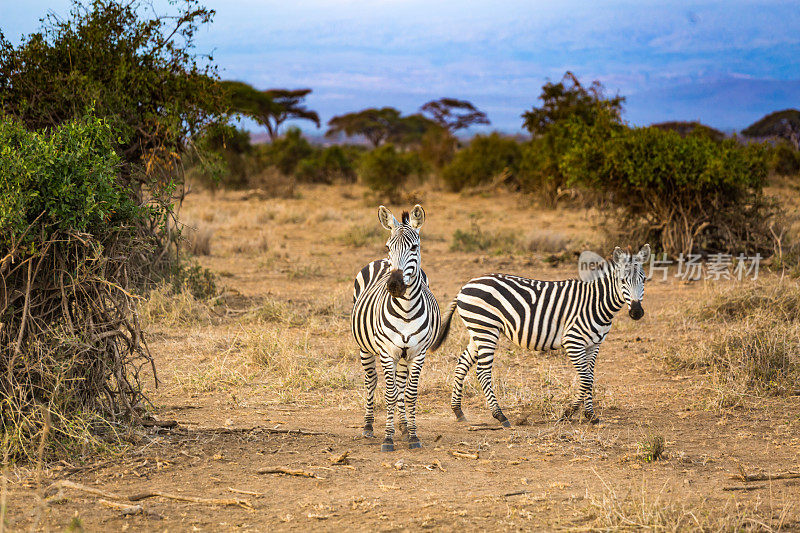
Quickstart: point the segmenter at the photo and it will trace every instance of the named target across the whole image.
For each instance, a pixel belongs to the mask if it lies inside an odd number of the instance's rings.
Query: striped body
[[[408,298],[394,298],[384,289],[390,273],[390,265],[387,259],[372,261],[358,273],[354,285],[354,308],[351,317],[351,330],[360,349],[370,354],[391,353],[395,361],[404,354],[409,361],[421,353],[425,353],[438,334],[440,323],[439,305],[427,285],[427,276],[421,270],[419,283],[408,289]]]
[[[439,308],[435,298],[428,287],[427,277],[420,267],[419,233],[418,229],[424,219],[424,211],[417,205],[410,216],[405,212],[402,223],[379,210],[380,221],[392,232],[388,242],[389,258],[370,262],[355,276],[353,300],[354,304],[351,319],[351,331],[360,350],[360,357],[365,374],[365,384],[367,391],[364,436],[373,437],[374,409],[374,395],[377,384],[376,358],[380,361],[386,384],[386,432],[382,450],[393,451],[394,419],[394,406],[398,407],[401,431],[408,434],[410,448],[420,447],[416,432],[416,402],[420,376],[427,351],[439,334],[441,321]]]
[[[459,420],[464,420],[461,404],[464,380],[470,368],[477,363],[477,374],[493,416],[506,426],[510,425],[501,410],[492,387],[492,368],[495,351],[500,338],[504,336],[520,347],[540,351],[564,348],[577,371],[580,382],[579,396],[563,414],[569,418],[583,403],[586,417],[595,422],[592,393],[596,358],[600,345],[610,330],[614,316],[627,302],[632,318],[639,320],[644,313],[640,303],[643,297],[644,274],[641,265],[650,256],[647,244],[638,255],[625,254],[618,247],[615,251],[615,263],[606,266],[600,277],[590,282],[578,280],[543,281],[505,274],[493,274],[475,278],[463,286],[444,316],[442,332],[431,350],[437,349],[447,335],[453,312],[457,310],[468,331],[470,340],[457,362],[451,402],[451,406]]]

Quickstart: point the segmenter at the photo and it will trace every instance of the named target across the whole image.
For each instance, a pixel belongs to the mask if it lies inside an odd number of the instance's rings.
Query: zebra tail
[[[456,309],[457,301],[455,297],[448,307],[447,310],[442,319],[440,330],[436,339],[429,349],[431,351],[436,351],[446,339],[449,333],[451,322],[451,320]]]

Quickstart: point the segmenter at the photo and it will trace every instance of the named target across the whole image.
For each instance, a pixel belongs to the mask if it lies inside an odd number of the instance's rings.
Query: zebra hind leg
[[[396,377],[398,393],[398,399],[397,403],[398,409],[398,416],[399,420],[398,427],[402,436],[408,436],[408,422],[406,410],[406,394],[409,371],[408,361],[404,358],[401,358],[398,362],[396,373]]]
[[[456,417],[459,422],[468,422],[462,411],[462,399],[464,383],[467,374],[476,361],[474,344],[471,340],[470,343],[460,356],[459,356],[455,372],[454,382],[451,400],[451,407]]]
[[[503,427],[510,427],[511,425],[509,421],[500,408],[499,403],[493,390],[492,381],[492,370],[494,354],[497,344],[498,339],[496,336],[485,340],[478,346],[478,356],[476,373],[483,390],[487,402],[491,410],[493,417],[499,421]]]

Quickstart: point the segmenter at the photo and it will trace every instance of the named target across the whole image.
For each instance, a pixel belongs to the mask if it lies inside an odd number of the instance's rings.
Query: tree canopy
[[[74,0],[69,17],[63,19],[50,12],[42,20],[41,30],[25,37],[16,48],[0,33],[0,110],[17,118],[30,130],[53,128],[81,117],[90,109],[95,116],[106,120],[121,141],[120,150],[123,160],[123,176],[152,176],[161,169],[165,176],[176,176],[178,158],[191,144],[188,140],[208,126],[222,121],[224,108],[211,57],[194,53],[194,37],[199,28],[212,20],[214,11],[199,5],[197,0],[188,0],[175,5],[177,11],[166,14],[153,14],[149,3],[144,0],[95,0],[86,5]]]
[[[259,90],[243,82],[237,81],[224,81],[222,84],[227,94],[231,109],[235,113],[250,117],[266,128],[271,140],[275,140],[279,134],[279,128],[285,121],[290,119],[311,121],[319,128],[321,124],[318,114],[303,105],[306,96],[311,93],[312,89],[277,89]]]
[[[385,107],[380,109],[372,108],[333,117],[328,123],[329,128],[325,135],[330,138],[343,134],[349,137],[360,135],[364,137],[375,147],[387,141],[402,145],[408,145],[420,142],[424,134],[432,127],[438,127],[436,123],[419,114],[403,117],[398,109],[390,107]]]
[[[610,98],[606,97],[602,84],[598,81],[594,81],[588,88],[583,86],[572,72],[567,71],[561,81],[557,83],[549,82],[543,85],[541,94],[538,98],[544,102],[542,106],[523,113],[523,125],[532,135],[537,136],[545,133],[553,124],[570,120],[578,120],[588,126],[592,126],[601,115],[610,116],[616,121],[620,120],[622,108],[625,98],[618,95]]]
[[[485,113],[479,110],[469,101],[446,97],[438,100],[428,102],[421,107],[421,112],[428,115],[433,121],[452,132],[479,124],[489,125],[490,123]]]

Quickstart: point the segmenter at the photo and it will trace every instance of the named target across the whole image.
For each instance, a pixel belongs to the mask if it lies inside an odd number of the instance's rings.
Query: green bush
[[[718,142],[703,136],[681,137],[678,133],[654,128],[586,128],[582,123],[573,123],[575,143],[560,161],[559,169],[567,179],[567,185],[583,186],[603,192],[618,212],[609,211],[609,230],[638,242],[658,242],[660,249],[674,255],[696,251],[719,252],[771,252],[773,244],[768,224],[777,211],[761,194],[767,175],[767,153],[764,145],[754,144],[743,146],[733,139]]]
[[[352,151],[348,152],[340,146],[334,145],[316,151],[310,156],[300,161],[296,170],[296,176],[299,180],[314,183],[325,183],[330,184],[338,180],[348,182],[354,181],[356,176],[353,153]]]
[[[120,158],[113,149],[117,139],[105,121],[91,117],[63,124],[50,133],[28,132],[19,121],[0,115],[0,258],[13,250],[18,254],[34,251],[37,244],[60,232],[83,232],[102,235],[139,220],[146,212],[138,207],[117,181]]]
[[[515,173],[519,164],[521,150],[519,144],[512,138],[504,137],[497,133],[493,133],[487,136],[477,134],[468,146],[457,152],[452,161],[443,168],[442,178],[451,190],[458,191],[466,187],[472,187],[488,183],[499,174],[505,171]]]
[[[387,195],[394,198],[410,175],[419,169],[419,159],[417,155],[412,153],[401,153],[396,150],[393,144],[389,143],[364,154],[361,158],[358,170],[359,176],[364,184],[378,193]]]
[[[249,186],[250,179],[256,170],[256,162],[253,156],[253,147],[250,142],[250,133],[230,125],[219,125],[211,128],[197,140],[197,144],[208,154],[208,158],[204,163],[195,166],[196,175],[208,186],[212,188],[241,188]]]
[[[285,135],[275,140],[263,148],[263,163],[274,166],[286,176],[292,176],[301,160],[312,155],[314,151],[312,147],[302,134],[302,131],[296,127],[292,127],[287,130]]]
[[[30,132],[8,116],[0,115],[0,325],[0,421],[4,437],[4,449],[14,457],[35,458],[35,440],[41,440],[42,428],[49,426],[49,445],[63,451],[77,443],[99,445],[90,430],[140,415],[145,403],[138,370],[153,363],[143,340],[132,294],[152,259],[149,235],[141,222],[151,218],[150,209],[139,206],[117,180],[120,158],[113,149],[119,141],[105,121],[91,117],[64,123],[49,132]]]
[[[770,160],[770,169],[774,174],[790,176],[800,174],[800,150],[796,150],[788,142],[780,142],[771,149]]]

